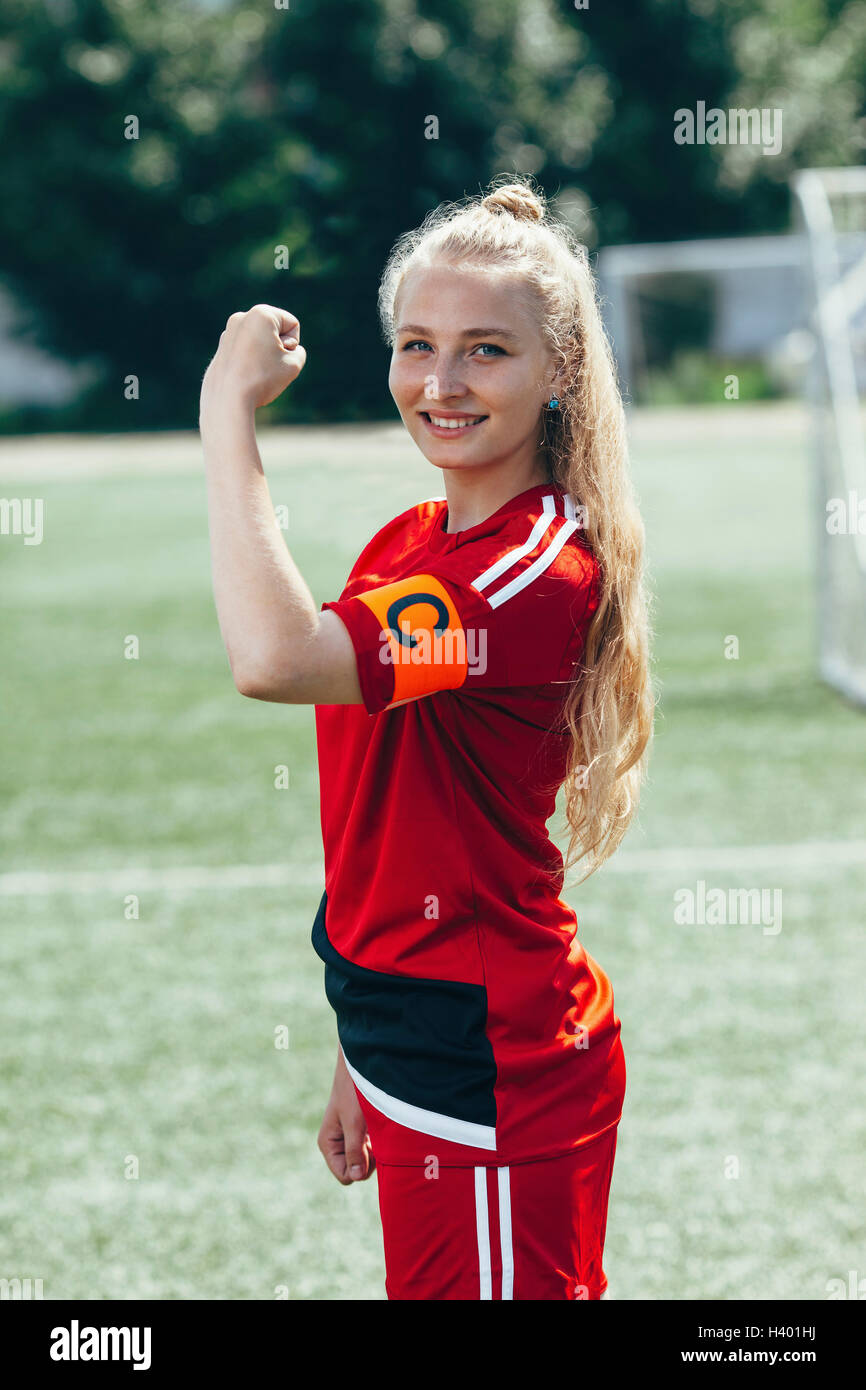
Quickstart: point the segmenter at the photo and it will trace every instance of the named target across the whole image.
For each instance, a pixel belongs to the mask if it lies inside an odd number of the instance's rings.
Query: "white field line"
[[[0,483],[31,484],[37,488],[45,480],[108,476],[151,477],[155,474],[202,472],[202,447],[197,429],[183,431],[63,434],[4,436],[0,464]],[[627,407],[629,430],[634,449],[716,436],[723,425],[728,441],[753,444],[757,441],[801,443],[809,418],[805,404],[795,401],[742,402],[733,414],[726,405],[687,407]],[[384,459],[402,476],[407,465],[421,466],[401,422],[388,419],[378,422],[312,425],[256,425],[266,471],[331,466],[335,457],[346,457],[381,468]],[[420,486],[429,486],[425,471],[419,471]]]
[[[220,866],[182,866],[159,868],[135,867],[80,871],[20,871],[0,875],[0,897],[32,895],[110,893],[127,894],[150,890],[176,892],[240,888],[324,885],[324,865],[314,863],[309,865],[263,864]]]
[[[668,872],[680,871],[687,866],[697,870],[744,869],[771,867],[792,871],[800,869],[809,872],[848,866],[866,866],[866,840],[847,840],[813,841],[733,846],[661,848],[615,854],[602,871],[631,873]]]
[[[324,883],[324,864],[315,861],[297,866],[288,863],[215,866],[136,867],[89,870],[23,871],[0,874],[0,897],[61,894],[134,893],[147,890],[173,892],[270,887],[322,887]],[[866,840],[837,840],[719,847],[674,847],[617,853],[600,872],[627,874],[674,873],[682,876],[727,869],[732,871],[777,869],[782,871],[812,873],[859,865],[866,867]]]

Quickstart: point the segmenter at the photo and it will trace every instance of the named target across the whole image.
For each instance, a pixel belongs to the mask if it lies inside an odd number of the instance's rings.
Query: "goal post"
[[[794,173],[791,182],[798,225],[802,241],[805,289],[815,347],[808,375],[808,391],[813,419],[814,499],[818,578],[818,660],[821,677],[848,698],[866,707],[866,444],[861,396],[866,390],[866,167],[804,170]]]

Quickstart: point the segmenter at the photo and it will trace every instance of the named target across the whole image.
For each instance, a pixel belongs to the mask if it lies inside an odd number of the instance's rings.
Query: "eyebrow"
[[[464,330],[461,336],[466,337],[490,337],[495,336],[507,339],[516,339],[517,335],[510,331],[500,327],[474,327]],[[412,324],[403,324],[398,327],[397,333],[409,332],[421,336],[431,336],[431,330],[420,325]]]

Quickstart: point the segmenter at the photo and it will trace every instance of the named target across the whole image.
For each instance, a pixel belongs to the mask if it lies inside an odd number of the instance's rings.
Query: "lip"
[[[486,421],[490,417],[478,413],[466,412],[442,411],[436,410],[436,415],[438,419],[469,420],[475,420],[475,424],[456,428],[445,426],[438,426],[433,423],[429,412],[418,412],[427,430],[436,438],[453,440],[466,437]]]

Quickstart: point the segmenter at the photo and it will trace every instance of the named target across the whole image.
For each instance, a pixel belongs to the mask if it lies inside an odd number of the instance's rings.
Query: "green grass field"
[[[0,495],[44,498],[43,544],[0,535],[3,646],[2,915],[0,1278],[42,1278],[45,1299],[271,1299],[282,1285],[293,1299],[384,1299],[375,1181],[344,1191],[327,1172],[314,1142],[333,1073],[336,1031],[308,935],[322,887],[313,710],[252,703],[234,691],[214,614],[198,437],[193,434],[4,443]],[[627,1057],[628,1089],[612,1189],[605,1263],[614,1299],[826,1299],[828,1280],[866,1271],[860,1211],[865,1126],[860,1057],[866,866],[843,843],[866,839],[866,718],[816,681],[807,422],[796,408],[729,403],[701,411],[637,414],[632,418],[634,469],[646,523],[656,606],[657,736],[640,816],[611,865],[566,895],[577,909],[584,943],[612,977]],[[376,527],[417,499],[442,493],[441,481],[394,426],[262,432],[262,449],[275,503],[289,506],[287,541],[318,602],[338,596],[355,556]],[[711,887],[782,888],[783,929],[770,935],[758,925],[675,925],[673,893],[702,879]],[[244,885],[142,872],[235,865],[284,865],[287,881]],[[739,660],[724,659],[726,636],[739,637]],[[139,638],[139,659],[123,658],[128,635]],[[279,764],[290,768],[288,790],[273,785]],[[139,918],[124,915],[129,894],[139,895]],[[274,1047],[278,1027],[289,1028],[289,1048]]]

